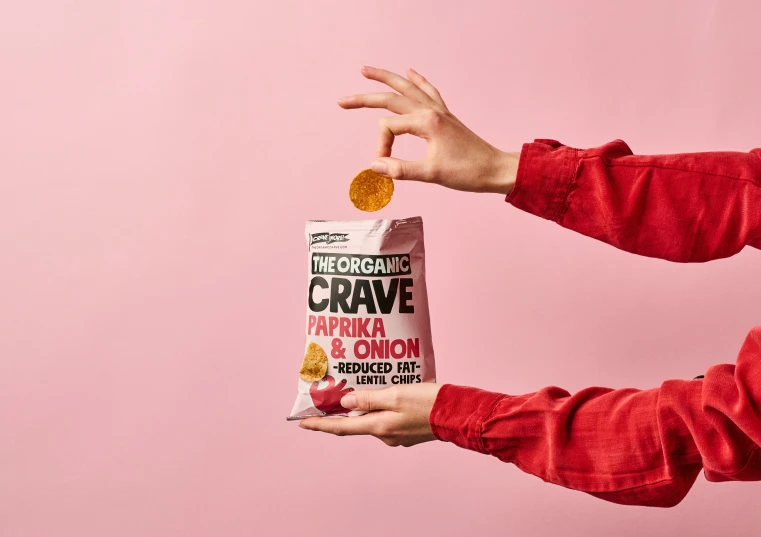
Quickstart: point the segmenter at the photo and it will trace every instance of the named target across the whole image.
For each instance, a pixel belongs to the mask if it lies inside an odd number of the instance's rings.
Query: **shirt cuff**
[[[522,210],[549,220],[557,222],[564,212],[566,201],[574,183],[579,157],[579,150],[568,147],[554,140],[539,139],[534,142],[524,144],[521,152],[515,185],[510,193],[506,198],[507,202]]]
[[[429,420],[434,436],[440,441],[451,442],[460,447],[482,453],[488,454],[482,440],[481,434],[483,422],[488,419],[499,401],[505,396],[501,394],[470,387],[464,387],[445,384],[440,389],[430,414]]]

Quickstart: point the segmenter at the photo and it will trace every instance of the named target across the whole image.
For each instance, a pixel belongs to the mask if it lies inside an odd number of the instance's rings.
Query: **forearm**
[[[549,482],[589,493],[612,502],[665,507],[675,505],[685,496],[703,466],[708,480],[761,480],[761,415],[757,410],[761,401],[761,331],[760,327],[751,331],[739,355],[736,366],[722,365],[711,368],[703,380],[665,382],[660,388],[646,391],[590,388],[573,395],[558,388],[546,388],[536,393],[520,396],[511,396],[470,388],[447,385],[441,388],[430,416],[431,426],[436,437],[468,449],[493,455]]]
[[[729,152],[644,156],[634,155],[624,142],[616,141],[597,148],[582,150],[570,148],[551,140],[540,140],[523,146],[514,186],[506,199],[516,207],[632,253],[681,262],[696,262],[732,256],[747,245],[761,247],[761,149],[749,153]]]

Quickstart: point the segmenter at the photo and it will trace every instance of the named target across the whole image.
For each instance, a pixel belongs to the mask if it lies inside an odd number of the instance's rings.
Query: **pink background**
[[[295,397],[305,318],[305,219],[363,219],[347,200],[348,181],[373,159],[378,111],[342,111],[334,104],[338,96],[377,88],[357,74],[362,63],[403,71],[412,65],[437,84],[454,112],[477,133],[508,151],[535,137],[552,137],[575,146],[598,145],[620,136],[642,153],[729,149],[746,150],[761,144],[760,3],[749,1],[373,1],[26,1],[6,5],[0,21],[0,537],[170,536],[503,535],[539,536],[752,535],[761,527],[760,484],[709,484],[702,477],[684,502],[670,511],[620,507],[548,484],[488,457],[434,442],[411,449],[390,449],[373,438],[337,438],[304,431],[284,419]],[[519,394],[553,383],[573,391],[589,385],[650,388],[669,378],[692,378],[714,363],[733,362],[747,330],[759,322],[761,251],[748,251],[728,260],[691,267],[631,256],[508,207],[499,196],[463,194],[405,182],[381,217],[424,216],[430,301],[440,380]],[[424,147],[419,141],[403,140],[398,155],[416,157]]]

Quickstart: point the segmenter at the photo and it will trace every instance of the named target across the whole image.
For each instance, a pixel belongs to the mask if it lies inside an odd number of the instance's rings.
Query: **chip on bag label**
[[[425,256],[422,218],[413,218],[394,220],[334,221],[308,221],[306,227],[308,274],[305,351],[299,376],[298,395],[288,420],[317,416],[341,416],[362,415],[363,411],[349,411],[340,405],[341,397],[356,389],[382,389],[396,385],[435,381],[435,369],[425,277]]]

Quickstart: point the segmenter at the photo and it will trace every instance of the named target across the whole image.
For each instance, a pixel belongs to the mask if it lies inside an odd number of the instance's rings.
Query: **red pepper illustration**
[[[348,413],[349,410],[341,406],[340,402],[341,398],[353,390],[353,388],[345,389],[346,379],[342,380],[337,384],[332,376],[328,375],[326,378],[328,385],[322,389],[318,389],[319,382],[313,382],[310,388],[310,394],[315,408],[327,414],[337,414]]]

